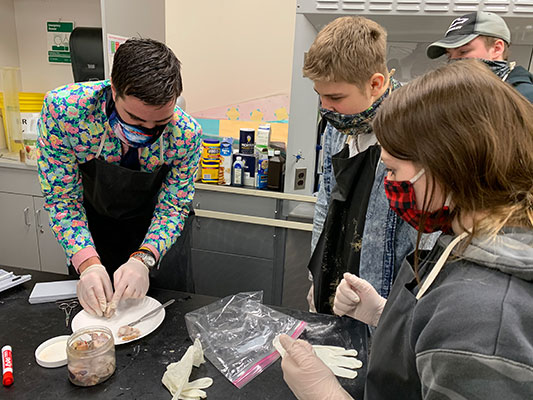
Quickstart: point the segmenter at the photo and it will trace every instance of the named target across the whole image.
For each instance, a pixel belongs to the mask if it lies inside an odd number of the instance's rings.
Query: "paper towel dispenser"
[[[98,27],[77,27],[71,33],[69,42],[71,58],[72,69],[75,82],[79,82],[104,79],[104,65],[103,46],[102,29]]]

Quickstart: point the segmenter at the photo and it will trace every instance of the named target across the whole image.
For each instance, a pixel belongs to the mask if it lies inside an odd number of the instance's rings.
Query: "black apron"
[[[107,136],[105,133],[101,141],[99,149],[95,158],[79,166],[82,180],[84,199],[83,204],[86,211],[88,226],[92,236],[96,250],[102,263],[110,274],[127,261],[130,255],[140,247],[148,231],[157,202],[158,195],[164,180],[170,169],[168,165],[163,163],[163,136],[160,137],[160,164],[153,172],[137,171],[106,162],[99,157]],[[184,240],[190,240],[189,235],[181,235],[161,261],[160,269],[151,273],[152,277],[167,273],[179,277],[179,282],[175,282],[173,289],[193,292],[192,274],[190,270],[190,258],[178,268],[175,264],[179,261],[176,256],[182,253],[177,247],[182,247]],[[160,276],[159,280],[167,281]]]
[[[345,145],[342,151],[332,157],[332,162],[337,183],[332,192],[328,212],[322,232],[309,263],[308,267],[313,276],[315,308],[320,313],[332,314],[332,306],[336,288],[342,279],[343,273],[348,272],[358,275],[363,233],[369,199],[375,177],[375,173],[380,156],[380,146],[374,145],[353,157],[349,158],[349,146]]]
[[[373,337],[368,370],[365,386],[365,399],[421,399],[421,385],[416,366],[416,359],[410,334],[414,310],[417,303],[416,296],[418,286],[412,266],[414,262],[413,252],[404,262],[395,281],[378,326]],[[444,251],[442,246],[437,245],[430,252],[421,252],[421,258],[425,259],[420,264],[419,276],[422,280]]]

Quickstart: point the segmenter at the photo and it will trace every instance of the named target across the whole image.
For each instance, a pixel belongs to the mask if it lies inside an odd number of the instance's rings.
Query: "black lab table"
[[[116,347],[117,370],[110,379],[94,387],[82,388],[72,385],[68,380],[66,367],[51,369],[42,368],[35,361],[34,353],[39,344],[51,337],[71,334],[70,328],[65,327],[65,313],[54,303],[31,305],[27,301],[35,282],[71,279],[67,276],[13,268],[4,268],[17,274],[32,274],[32,280],[0,294],[0,347],[7,344],[12,345],[14,360],[14,385],[8,388],[0,387],[0,398],[21,400],[28,399],[63,399],[67,400],[82,399],[171,399],[171,395],[160,382],[168,364],[179,360],[192,343],[188,336],[184,318],[185,314],[217,300],[217,298],[167,290],[151,289],[148,294],[162,303],[172,298],[176,299],[176,303],[166,309],[166,318],[158,329],[142,339]],[[311,313],[279,307],[274,307],[278,310],[308,322],[308,327],[301,337],[315,344],[339,345],[356,349],[363,364],[356,379],[340,379],[342,385],[357,399],[362,399],[367,360],[366,353],[366,326],[351,319]],[[274,399],[287,400],[295,398],[283,379],[279,360],[241,389],[237,389],[208,361],[199,368],[193,368],[190,380],[206,376],[214,379],[213,385],[207,389],[208,399],[213,400],[245,399],[250,400]],[[73,310],[72,316],[81,309]]]

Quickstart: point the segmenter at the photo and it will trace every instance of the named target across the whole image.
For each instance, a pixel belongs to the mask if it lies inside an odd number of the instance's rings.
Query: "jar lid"
[[[63,366],[67,364],[67,352],[66,352],[69,335],[62,335],[47,340],[37,347],[35,351],[35,357],[38,364],[43,367],[48,368],[54,368]]]
[[[220,143],[218,139],[203,139],[203,142],[207,144],[218,144]]]

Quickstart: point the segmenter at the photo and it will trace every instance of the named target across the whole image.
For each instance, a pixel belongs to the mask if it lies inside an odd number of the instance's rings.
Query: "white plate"
[[[146,296],[142,299],[129,299],[120,301],[115,313],[111,318],[100,317],[91,315],[84,310],[80,311],[73,319],[71,325],[73,332],[85,327],[95,325],[106,326],[112,331],[114,338],[115,346],[137,340],[153,332],[163,321],[165,317],[165,308],[161,309],[159,312],[148,319],[137,324],[135,328],[139,329],[141,333],[139,337],[131,340],[125,341],[118,337],[118,332],[119,328],[138,319],[161,304],[160,302],[153,298]]]

